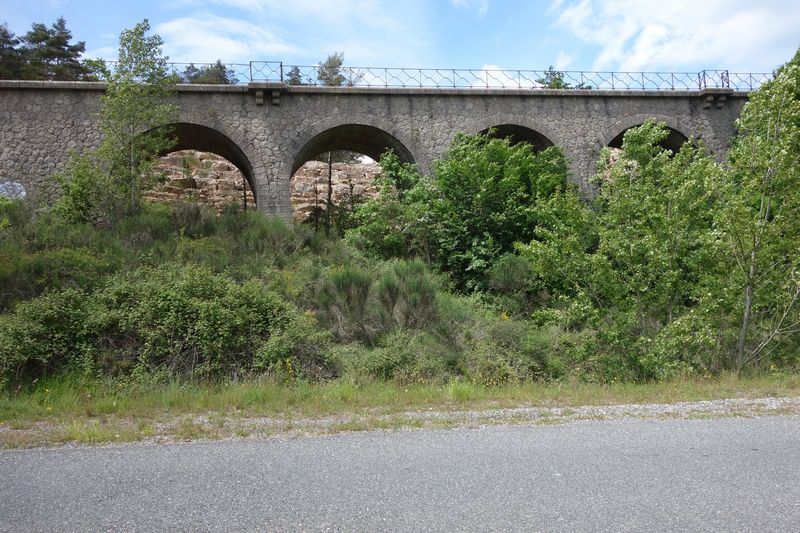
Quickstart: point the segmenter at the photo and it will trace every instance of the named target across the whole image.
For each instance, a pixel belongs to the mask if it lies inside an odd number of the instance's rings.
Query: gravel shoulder
[[[800,415],[800,397],[771,397],[751,399],[725,399],[687,402],[572,406],[568,407],[546,406],[485,409],[429,409],[383,414],[367,411],[315,418],[261,417],[211,412],[186,415],[171,415],[168,411],[157,417],[145,419],[108,416],[95,417],[63,423],[38,422],[28,425],[0,424],[0,447],[20,448],[108,444],[137,441],[155,443],[206,440],[293,438],[371,430],[409,430],[429,428],[471,428],[495,425],[520,425],[525,426],[573,424],[588,421],[690,419]]]

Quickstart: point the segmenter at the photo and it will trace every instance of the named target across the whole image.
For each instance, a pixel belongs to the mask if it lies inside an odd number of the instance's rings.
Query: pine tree
[[[20,50],[17,48],[20,43],[19,39],[15,37],[14,33],[10,32],[6,24],[0,25],[0,79],[19,79],[21,76],[22,58]]]
[[[22,53],[25,63],[23,67],[22,74],[25,79],[33,79],[67,81],[81,80],[91,76],[92,70],[79,59],[85,50],[85,42],[80,41],[71,45],[72,33],[67,29],[65,19],[61,16],[49,29],[43,23],[34,23],[30,31],[24,36]]]

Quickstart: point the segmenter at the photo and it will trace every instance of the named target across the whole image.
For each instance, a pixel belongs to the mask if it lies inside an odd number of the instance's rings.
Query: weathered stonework
[[[147,201],[173,204],[180,202],[193,201],[212,208],[219,212],[232,203],[249,208],[256,208],[253,194],[244,177],[237,167],[223,158],[212,153],[189,150],[182,150],[170,154],[161,158],[155,166],[154,171],[163,175],[167,179],[161,184],[143,193],[143,198]]]
[[[238,168],[225,159],[212,153],[192,150],[181,150],[162,157],[155,165],[154,172],[164,175],[164,182],[143,193],[145,201],[172,204],[190,201],[212,208],[219,212],[232,203],[249,208],[255,208],[254,196],[244,176]],[[296,171],[291,180],[291,199],[295,222],[301,223],[309,219],[315,211],[325,212],[328,187],[328,164],[318,161],[308,161]],[[331,175],[332,191],[332,204],[339,206],[351,201],[373,197],[379,192],[373,181],[380,171],[380,167],[375,163],[365,164],[333,163]]]
[[[715,155],[723,155],[734,132],[734,124],[747,94],[722,91],[633,92],[589,90],[489,90],[336,88],[251,84],[247,86],[180,86],[177,99],[179,105],[178,148],[217,152],[241,169],[251,184],[259,209],[291,218],[292,212],[290,176],[313,155],[333,149],[355,150],[376,159],[389,146],[405,160],[415,162],[425,173],[444,152],[457,132],[478,132],[494,126],[510,124],[533,130],[563,149],[570,163],[571,177],[587,195],[593,191],[588,178],[593,174],[600,149],[625,130],[653,116],[687,137],[701,138]],[[0,181],[19,181],[30,194],[49,198],[58,192],[52,174],[64,165],[71,150],[79,150],[99,143],[96,112],[103,84],[82,82],[0,82]]]
[[[295,222],[302,222],[308,220],[315,211],[324,212],[326,208],[326,204],[328,188],[328,164],[317,161],[309,161],[300,167],[291,178],[291,200]],[[376,164],[359,164],[333,163],[331,176],[332,190],[332,203],[336,206],[345,205],[349,202],[374,197],[379,192],[373,181],[379,173],[381,168]]]

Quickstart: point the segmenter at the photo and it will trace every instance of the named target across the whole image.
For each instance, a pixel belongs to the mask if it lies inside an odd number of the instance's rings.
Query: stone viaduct
[[[494,127],[502,135],[528,141],[540,148],[552,144],[561,147],[570,163],[571,177],[586,195],[591,193],[590,178],[601,147],[619,145],[623,131],[653,117],[666,123],[672,131],[667,143],[675,147],[688,137],[700,138],[720,158],[734,133],[735,121],[748,94],[722,89],[695,91],[650,91],[463,89],[392,89],[292,86],[264,83],[241,85],[181,85],[177,93],[181,117],[175,127],[179,149],[191,148],[217,153],[238,166],[250,182],[260,210],[290,218],[290,178],[296,169],[315,154],[335,149],[352,150],[376,158],[391,146],[403,160],[416,163],[424,172],[444,153],[457,132],[478,132]],[[28,193],[51,199],[58,191],[52,176],[67,160],[70,153],[99,143],[96,113],[104,84],[99,82],[0,81],[0,182],[20,182]]]

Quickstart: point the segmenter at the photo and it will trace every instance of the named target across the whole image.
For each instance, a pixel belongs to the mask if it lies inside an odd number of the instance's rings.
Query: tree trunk
[[[332,195],[332,162],[333,152],[328,152],[328,185],[326,205],[326,234],[330,234],[331,224]]]
[[[751,260],[748,279],[746,280],[743,317],[741,326],[737,342],[736,357],[736,368],[737,374],[740,373],[744,365],[745,357],[744,350],[751,313],[752,305],[753,280],[755,257],[755,250],[751,254]]]

